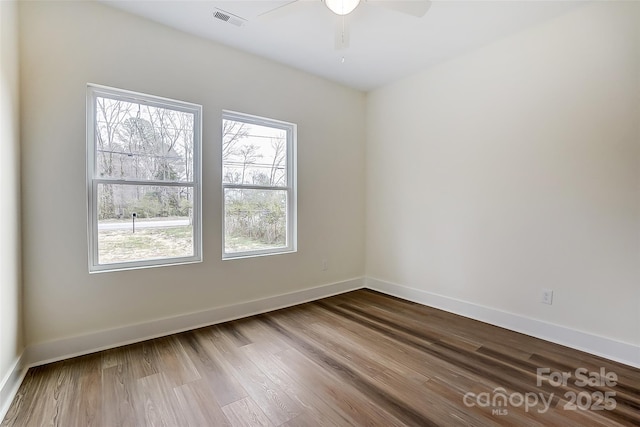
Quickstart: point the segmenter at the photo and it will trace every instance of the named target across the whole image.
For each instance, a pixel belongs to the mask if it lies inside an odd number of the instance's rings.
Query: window
[[[290,252],[296,251],[296,192],[295,157],[296,125],[279,121],[232,112],[224,112],[222,121],[223,225],[223,259]]]
[[[87,168],[89,267],[90,272],[105,271],[201,261],[201,186],[200,182],[201,106],[90,84],[87,93]]]

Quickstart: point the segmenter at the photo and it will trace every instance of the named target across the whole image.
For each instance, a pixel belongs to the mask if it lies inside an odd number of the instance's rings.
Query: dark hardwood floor
[[[640,425],[640,370],[554,344],[367,290],[361,290],[287,309],[97,353],[30,369],[1,426],[10,426],[344,426],[357,425],[382,426],[619,426]],[[538,376],[538,369],[549,368]]]

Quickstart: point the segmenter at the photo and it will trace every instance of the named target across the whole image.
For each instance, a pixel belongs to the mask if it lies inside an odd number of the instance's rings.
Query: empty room
[[[623,426],[640,425],[640,1],[272,0],[254,1],[0,0],[0,426]]]

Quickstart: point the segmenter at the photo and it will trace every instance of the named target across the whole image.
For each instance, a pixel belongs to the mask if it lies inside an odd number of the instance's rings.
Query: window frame
[[[288,122],[229,110],[223,110],[220,124],[225,120],[230,120],[283,130],[286,134],[286,169],[287,179],[286,186],[266,186],[250,184],[229,184],[224,182],[224,159],[222,156],[223,142],[222,128],[221,133],[220,148],[221,158],[220,162],[221,166],[220,178],[221,182],[222,216],[222,260],[227,260],[293,253],[297,252],[297,124]],[[287,197],[286,222],[286,246],[274,248],[228,253],[226,251],[226,204],[225,189],[244,189],[286,191]]]
[[[202,170],[201,166],[202,152],[202,106],[196,104],[95,84],[88,82],[86,100],[86,162],[88,254],[88,261],[89,273],[106,272],[195,263],[202,262]],[[193,145],[193,166],[192,181],[173,181],[121,179],[98,177],[96,128],[97,114],[96,101],[98,97],[107,98],[194,114]],[[167,187],[189,187],[193,189],[192,225],[193,229],[193,255],[185,257],[171,257],[155,259],[99,264],[98,237],[98,208],[97,197],[99,184],[132,185]]]

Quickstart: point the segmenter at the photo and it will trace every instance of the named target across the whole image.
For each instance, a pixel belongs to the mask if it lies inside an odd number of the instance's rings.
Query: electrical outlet
[[[542,289],[541,299],[541,303],[552,305],[553,299],[553,290],[549,289]]]
[[[326,259],[323,259],[322,262],[321,267],[322,271],[324,271],[328,270],[328,263]]]

